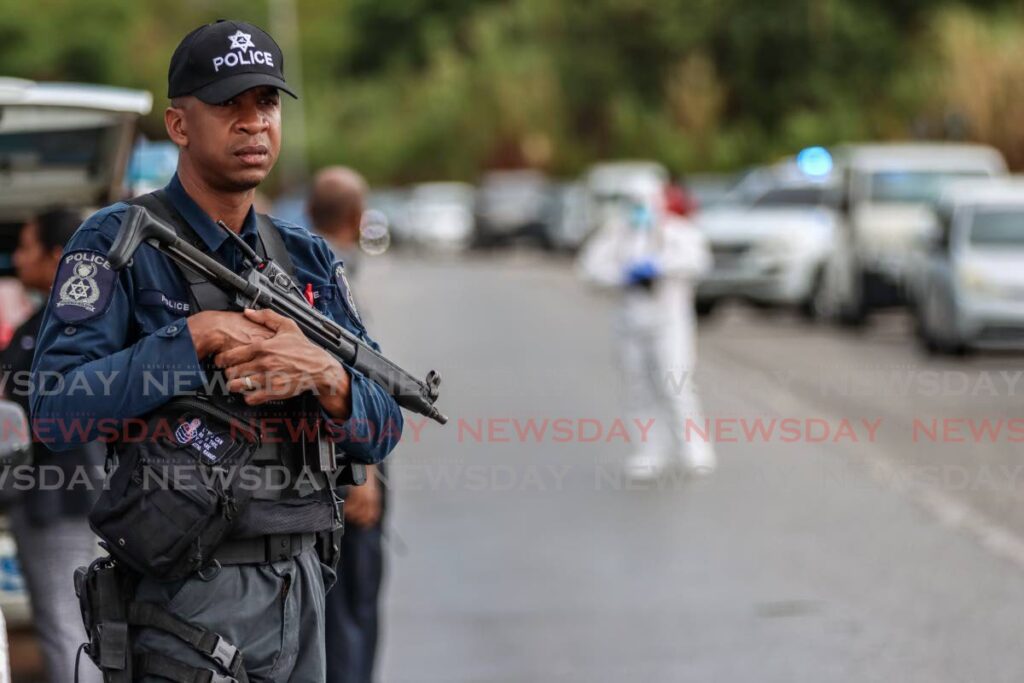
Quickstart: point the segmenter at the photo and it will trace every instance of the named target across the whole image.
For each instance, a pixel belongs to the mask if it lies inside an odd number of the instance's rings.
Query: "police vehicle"
[[[796,157],[747,173],[733,189],[714,206],[698,212],[694,220],[709,241],[713,258],[713,268],[700,282],[697,289],[697,311],[707,315],[722,299],[735,298],[761,306],[794,308],[809,317],[817,313],[817,295],[825,261],[834,247],[837,217],[833,207],[837,186],[831,173],[832,163],[828,152],[821,148],[809,148]]]

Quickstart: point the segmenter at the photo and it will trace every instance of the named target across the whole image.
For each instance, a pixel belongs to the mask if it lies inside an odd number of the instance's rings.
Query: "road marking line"
[[[993,555],[1008,561],[1024,570],[1024,537],[965,502],[945,492],[939,487],[916,480],[911,474],[912,469],[888,456],[878,448],[861,444],[856,447],[849,445],[840,446],[866,467],[869,477],[887,488],[902,495],[924,510],[945,527],[972,537],[979,545]],[[790,392],[781,389],[772,399],[768,409],[782,414],[821,413],[821,407],[815,408]]]

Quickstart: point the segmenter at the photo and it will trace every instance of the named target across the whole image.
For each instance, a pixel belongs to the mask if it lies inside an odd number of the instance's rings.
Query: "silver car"
[[[960,353],[973,348],[1024,349],[1024,181],[993,181],[958,182],[948,187],[935,211],[936,219],[932,229],[921,240],[912,260],[908,285],[920,343],[931,352]]]

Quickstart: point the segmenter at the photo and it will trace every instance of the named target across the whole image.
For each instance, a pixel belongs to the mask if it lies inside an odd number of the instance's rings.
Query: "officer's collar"
[[[165,190],[166,194],[177,210],[201,238],[211,252],[216,252],[228,237],[224,229],[218,226],[188,194],[175,173]],[[244,237],[257,234],[255,211],[251,206],[243,223],[241,234]],[[253,239],[249,238],[250,245],[254,243]]]

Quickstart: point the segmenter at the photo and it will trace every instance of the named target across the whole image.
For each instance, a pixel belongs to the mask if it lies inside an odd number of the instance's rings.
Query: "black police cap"
[[[172,55],[168,77],[168,98],[192,95],[206,103],[219,104],[249,89],[260,86],[271,86],[297,98],[284,79],[282,52],[274,40],[260,28],[248,23],[222,20],[196,28],[182,40]]]

